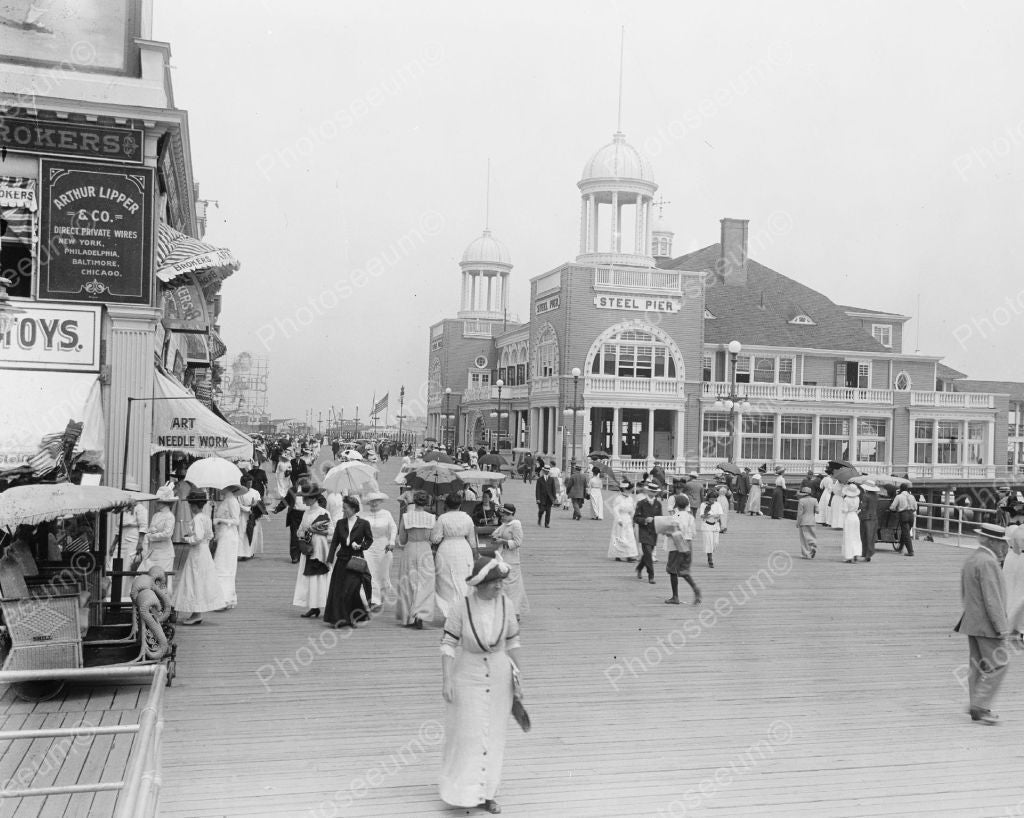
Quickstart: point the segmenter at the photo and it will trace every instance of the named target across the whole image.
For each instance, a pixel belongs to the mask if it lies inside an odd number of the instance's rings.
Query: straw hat
[[[297,483],[295,491],[296,496],[304,498],[314,498],[319,496],[322,492],[318,483],[307,478],[303,477]]]
[[[376,501],[385,501],[389,499],[389,496],[385,493],[381,491],[375,491],[365,495],[363,499],[367,502]]]
[[[857,484],[851,483],[847,483],[842,490],[841,494],[845,497],[854,497],[860,495],[860,490]]]
[[[472,574],[465,580],[469,586],[476,587],[484,583],[507,577],[510,571],[509,566],[498,558],[478,557],[474,562]]]
[[[983,523],[979,528],[975,529],[975,533],[987,539],[1001,541],[1007,541],[1006,530],[1004,527],[990,523]]]
[[[516,512],[516,506],[511,503],[504,503],[498,510],[501,514],[514,515]]]
[[[874,480],[865,480],[861,486],[862,491],[877,493],[881,491]]]
[[[174,487],[170,482],[160,487],[156,493],[156,503],[172,504],[176,503],[178,499],[174,491]]]
[[[803,486],[805,487],[800,488],[799,493],[801,495],[812,495],[813,493],[812,489],[808,486]]]

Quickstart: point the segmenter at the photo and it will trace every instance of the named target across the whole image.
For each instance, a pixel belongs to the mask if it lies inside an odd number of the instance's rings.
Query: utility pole
[[[396,415],[399,420],[398,441],[400,445],[405,445],[402,436],[403,422],[405,417],[404,412],[404,396],[405,390],[403,385],[400,389],[400,402],[399,413]]]
[[[318,437],[322,435],[323,416],[322,411],[318,413],[317,427]]]

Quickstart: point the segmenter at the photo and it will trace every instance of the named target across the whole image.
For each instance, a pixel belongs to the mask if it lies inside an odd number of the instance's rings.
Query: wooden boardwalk
[[[532,611],[523,621],[524,684],[534,729],[526,735],[510,724],[501,799],[505,814],[528,816],[1024,816],[1024,789],[1018,781],[1024,755],[1024,702],[1012,667],[998,704],[1004,723],[996,728],[973,725],[965,714],[966,694],[955,675],[966,659],[965,639],[949,633],[958,616],[959,567],[965,552],[945,544],[920,543],[913,560],[884,548],[871,564],[846,565],[840,559],[837,533],[823,530],[817,560],[800,560],[792,522],[733,516],[712,570],[695,558],[704,606],[669,606],[664,559],[656,564],[656,586],[637,581],[630,566],[605,559],[611,520],[572,522],[568,512],[554,512],[551,530],[539,529],[532,519],[532,487],[515,482],[505,492],[520,508],[526,534],[522,563]],[[437,629],[418,632],[396,627],[391,607],[358,631],[331,631],[290,605],[296,569],[287,560],[282,517],[267,520],[267,554],[239,567],[239,607],[179,631],[178,676],[168,696],[161,814],[167,818],[231,816],[450,816],[482,813],[446,807],[435,794],[443,716]],[[89,716],[94,704],[89,696],[32,708],[4,702],[7,717],[44,719],[70,705]],[[105,693],[97,715],[120,719],[119,703]],[[383,468],[387,485],[399,465],[393,460]],[[79,763],[97,768],[99,748]],[[14,773],[6,755],[0,758],[5,780]]]

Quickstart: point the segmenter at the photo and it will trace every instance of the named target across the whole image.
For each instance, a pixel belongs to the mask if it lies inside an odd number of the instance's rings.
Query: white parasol
[[[323,479],[322,486],[326,491],[333,491],[348,495],[357,493],[364,490],[377,491],[379,487],[376,480],[377,470],[369,464],[359,461],[350,461],[338,465],[331,469]]]
[[[191,464],[186,472],[185,479],[190,483],[198,488],[208,488],[222,490],[230,486],[240,486],[242,475],[238,467],[229,461],[219,457],[207,457],[198,460]]]

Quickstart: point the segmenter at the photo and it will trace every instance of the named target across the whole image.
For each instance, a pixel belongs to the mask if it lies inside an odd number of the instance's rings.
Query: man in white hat
[[[969,664],[968,687],[970,700],[969,713],[973,721],[989,725],[995,724],[998,717],[991,712],[990,706],[1002,682],[1007,666],[1008,657],[1005,641],[1009,631],[1006,607],[1005,581],[999,564],[1007,549],[1005,529],[995,524],[985,523],[977,530],[979,545],[965,560],[961,572],[961,589],[964,613],[956,627],[957,631],[968,636]]]

